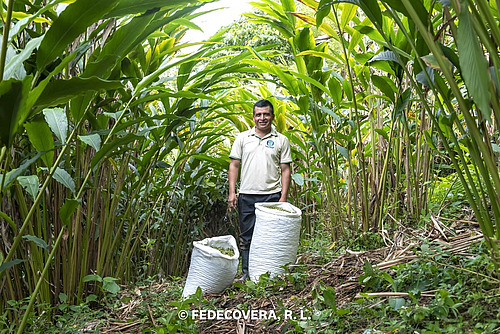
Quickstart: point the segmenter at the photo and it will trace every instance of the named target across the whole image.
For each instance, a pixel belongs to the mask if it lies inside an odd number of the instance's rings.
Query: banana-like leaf
[[[140,141],[144,139],[144,137],[133,134],[128,134],[123,137],[117,138],[106,144],[102,146],[100,150],[96,154],[93,158],[91,163],[92,169],[102,160],[113,156],[119,153],[118,148],[125,146],[135,141]]]
[[[490,103],[491,97],[489,89],[489,81],[488,64],[477,35],[472,24],[472,20],[467,1],[460,1],[462,8],[459,14],[459,18],[457,42],[459,58],[463,78],[469,92],[485,119],[491,120],[491,112]]]
[[[60,15],[45,34],[37,53],[37,69],[42,70],[51,62],[61,55],[68,45],[71,43],[92,24],[103,18],[103,16],[116,6],[119,0],[102,0],[98,1],[90,0],[79,0],[70,4]]]
[[[62,108],[54,108],[52,109],[45,109],[43,112],[46,121],[52,131],[57,137],[63,145],[66,144],[67,135],[68,127],[68,120],[64,111]]]
[[[144,0],[140,1],[134,0],[120,0],[117,6],[116,6],[110,11],[104,15],[104,18],[119,17],[131,14],[145,13],[145,12],[157,9],[174,8],[182,8],[187,6],[191,4],[195,4],[199,2],[195,0],[171,0],[167,1],[163,0]]]
[[[0,146],[10,146],[13,138],[22,124],[28,116],[30,110],[26,107],[28,96],[31,86],[32,75],[25,77],[23,81],[13,79],[1,81],[0,84]]]
[[[90,91],[113,90],[123,88],[123,84],[119,81],[104,80],[97,77],[84,78],[74,77],[68,80],[56,80],[49,82],[36,102],[37,106],[54,106],[64,104],[71,100],[73,98],[81,95],[86,92]]]
[[[24,125],[30,141],[33,146],[39,152],[46,152],[42,156],[42,160],[48,168],[52,167],[53,162],[54,158],[54,141],[51,130],[45,121],[41,119],[37,119]]]

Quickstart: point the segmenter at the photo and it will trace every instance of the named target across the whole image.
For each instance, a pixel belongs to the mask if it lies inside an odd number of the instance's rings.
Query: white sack
[[[300,236],[301,218],[301,210],[290,204],[285,202],[269,202],[265,203],[255,203],[256,220],[249,253],[249,275],[251,280],[255,282],[259,279],[260,275],[269,272],[272,276],[280,274],[284,272],[283,265],[296,262],[297,250]],[[277,207],[289,212],[287,212],[272,208]]]
[[[235,277],[239,262],[239,252],[235,238],[231,235],[228,235],[211,238],[207,238],[201,241],[193,241],[194,248],[192,253],[190,266],[182,296],[186,297],[195,293],[199,286],[204,293],[217,293],[222,291],[227,287],[231,285]],[[211,247],[229,248],[235,252],[233,256],[223,254],[218,250]]]

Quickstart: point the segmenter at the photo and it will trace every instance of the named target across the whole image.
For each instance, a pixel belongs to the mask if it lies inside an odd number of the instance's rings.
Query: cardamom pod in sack
[[[262,274],[269,272],[272,276],[280,274],[284,272],[283,265],[296,262],[297,251],[300,239],[301,217],[301,210],[289,203],[283,202],[267,202],[265,203],[256,203],[255,208],[256,220],[249,253],[249,275],[251,280],[256,282]]]
[[[216,293],[221,292],[226,288],[232,284],[236,274],[239,262],[239,253],[236,240],[232,235],[215,237],[193,242],[193,249],[190,266],[183,292],[181,297],[186,297],[195,293],[199,286],[203,293]]]

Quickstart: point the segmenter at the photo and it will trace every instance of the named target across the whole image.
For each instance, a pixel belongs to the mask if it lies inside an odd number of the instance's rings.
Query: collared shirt
[[[255,133],[255,127],[239,134],[234,141],[230,155],[231,159],[241,160],[240,184],[240,188],[239,192],[245,194],[271,194],[281,191],[281,184],[280,180],[281,173],[280,164],[291,163],[292,161],[289,141],[287,137],[282,134],[277,132],[273,126],[270,133],[261,138]]]

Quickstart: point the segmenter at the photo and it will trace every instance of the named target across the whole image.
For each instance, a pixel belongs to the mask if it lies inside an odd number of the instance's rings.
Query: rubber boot
[[[241,250],[242,264],[241,269],[242,267],[242,274],[243,274],[240,280],[243,281],[247,280],[249,277],[249,272],[248,268],[249,262],[249,249],[243,249],[245,250]]]

